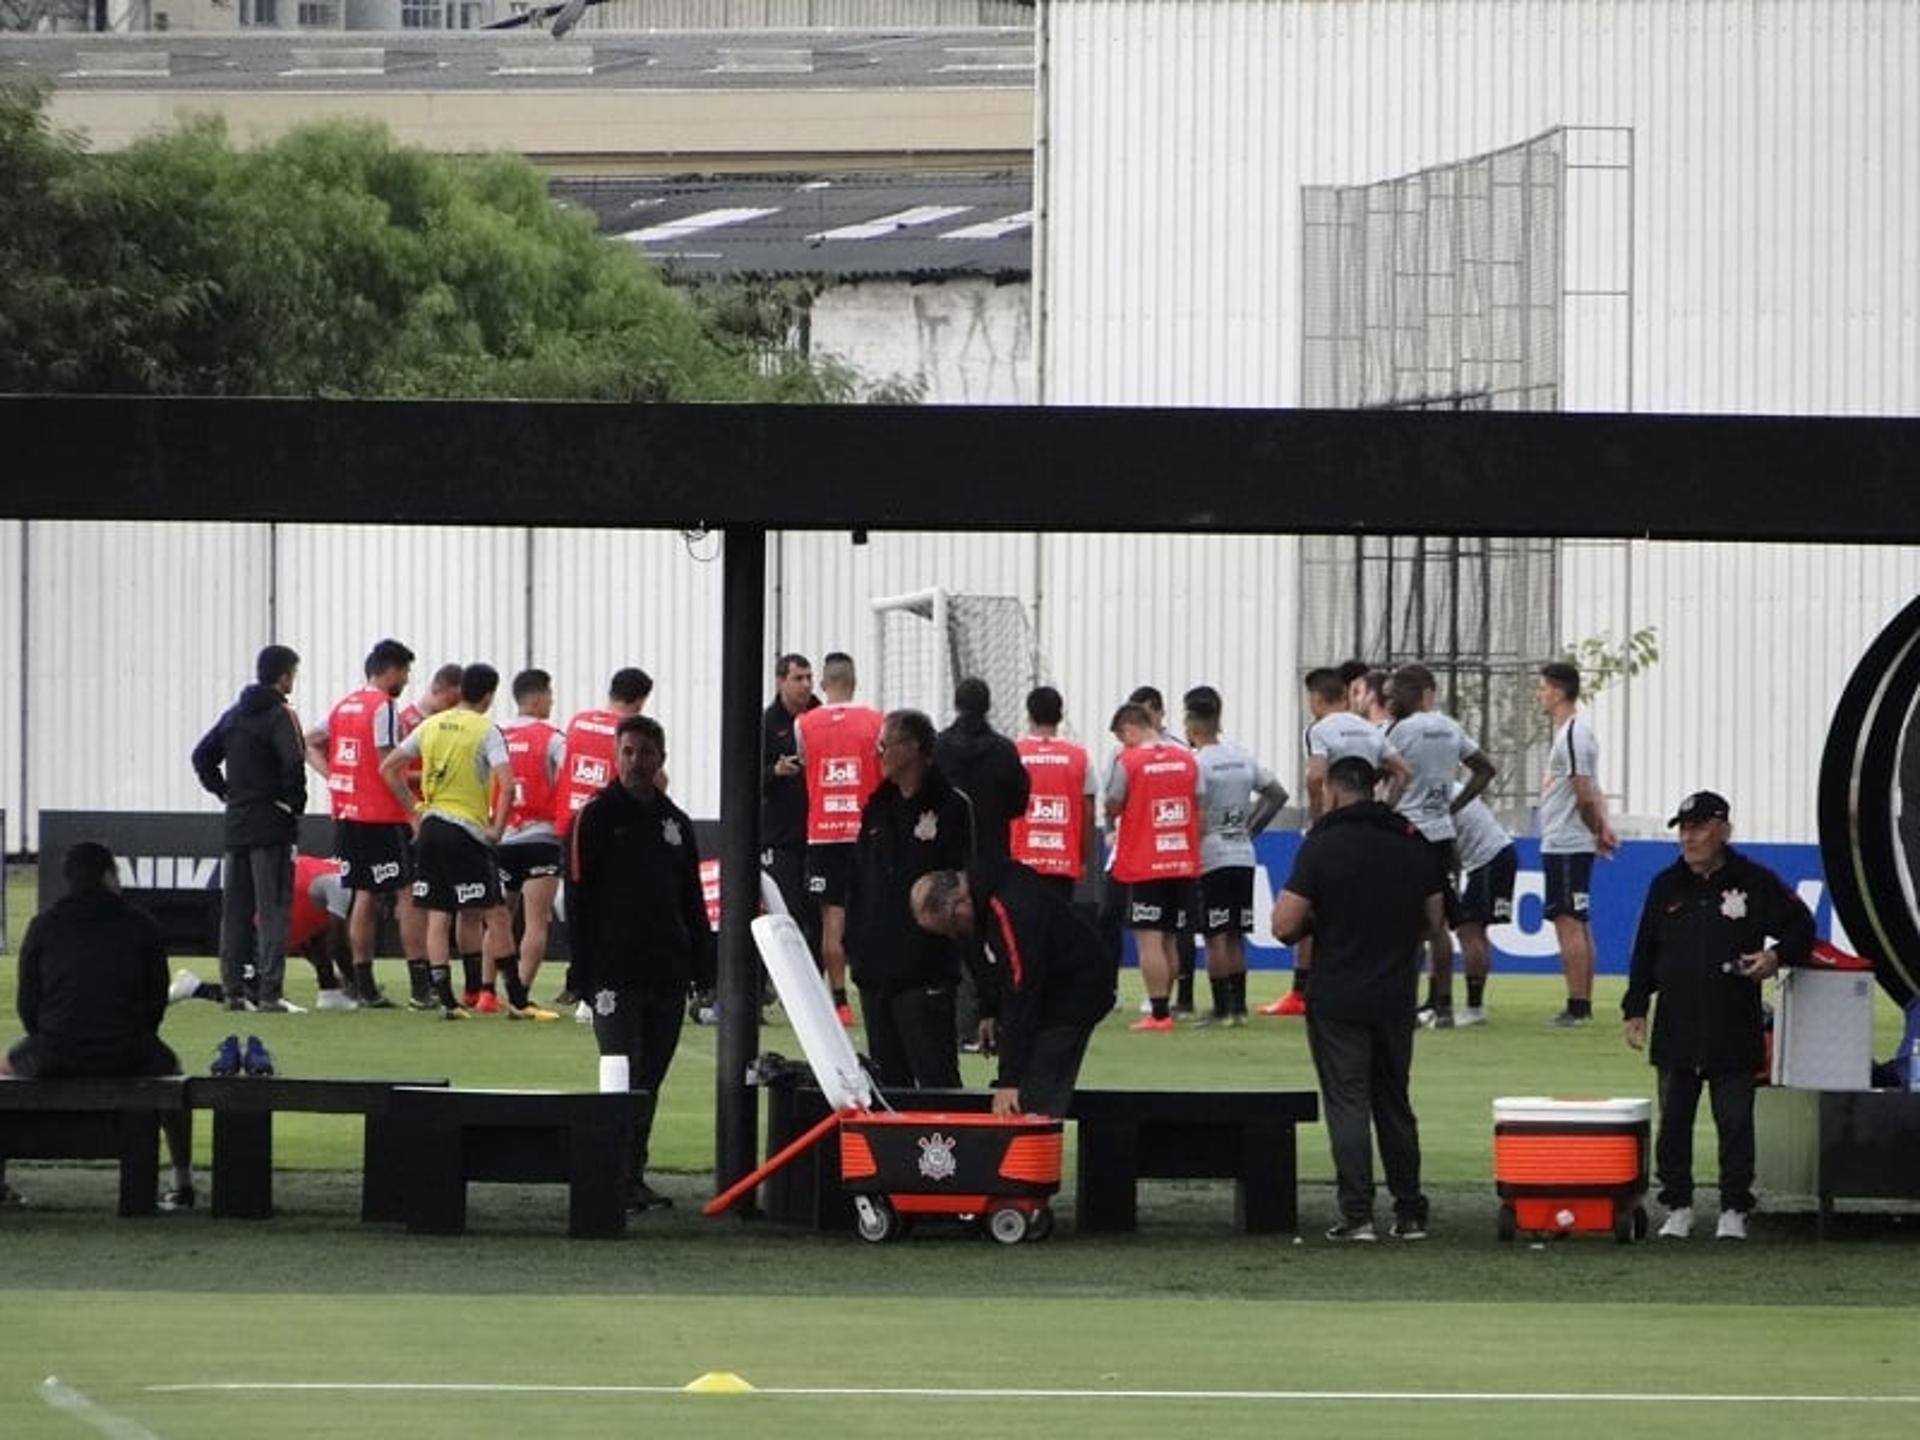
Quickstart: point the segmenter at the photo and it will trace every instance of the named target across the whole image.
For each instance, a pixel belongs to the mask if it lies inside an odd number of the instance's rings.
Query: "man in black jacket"
[[[954,689],[955,720],[936,737],[932,759],[942,774],[969,799],[973,813],[977,862],[995,866],[1009,858],[1012,822],[1025,815],[1032,783],[1014,741],[992,729],[989,721],[992,699],[989,684],[976,676],[961,679]],[[971,966],[962,969],[956,996],[956,1034],[961,1047],[971,1052],[983,1048],[976,1036],[984,1009],[978,998]]]
[[[1326,784],[1330,807],[1303,842],[1272,912],[1274,938],[1291,945],[1310,932],[1314,938],[1313,996],[1306,1022],[1335,1166],[1341,1220],[1326,1233],[1331,1241],[1375,1241],[1372,1122],[1394,1208],[1393,1237],[1413,1242],[1427,1235],[1428,1203],[1421,1190],[1418,1128],[1408,1089],[1414,1035],[1421,940],[1442,918],[1441,877],[1417,829],[1372,796],[1380,776],[1365,760],[1348,756],[1327,767]]]
[[[993,1114],[1067,1115],[1092,1030],[1113,1008],[1117,972],[1097,934],[1074,911],[1069,901],[1024,865],[1011,861],[982,863],[971,872],[934,871],[917,879],[911,892],[914,915],[921,928],[965,944],[976,961],[982,1033],[997,1043],[998,1077],[994,1082]]]
[[[658,1094],[679,1042],[690,987],[712,988],[717,961],[700,878],[693,822],[656,784],[666,754],[663,728],[649,716],[633,715],[620,720],[615,733],[617,778],[584,806],[572,829],[567,908],[574,972],[582,997],[591,1003],[598,1053],[628,1059],[629,1089]],[[652,1119],[636,1133],[630,1208],[645,1210],[671,1204],[645,1182]]]
[[[1765,1060],[1760,983],[1784,965],[1805,964],[1815,935],[1811,913],[1777,875],[1730,847],[1730,805],[1711,790],[1688,795],[1668,823],[1679,828],[1680,858],[1652,880],[1640,916],[1622,1008],[1627,1043],[1636,1050],[1648,1046],[1648,1010],[1658,993],[1649,1055],[1658,1072],[1660,1115],[1655,1151],[1661,1202],[1670,1210],[1659,1232],[1662,1238],[1686,1239],[1693,1224],[1692,1138],[1702,1084],[1709,1089],[1718,1142],[1721,1211],[1715,1238],[1744,1241],[1755,1169],[1753,1114],[1755,1075]]]
[[[853,977],[860,990],[868,1051],[883,1086],[954,1087],[960,1085],[954,1006],[960,959],[952,942],[917,927],[909,904],[912,883],[928,871],[963,869],[973,861],[973,816],[966,796],[949,783],[931,759],[935,736],[929,718],[920,711],[898,710],[886,716],[879,743],[882,781],[865,805],[849,878],[846,941]]]
[[[191,761],[202,786],[225,804],[220,954],[221,981],[228,1008],[297,1013],[299,1008],[284,1000],[285,940],[291,904],[297,820],[306,807],[305,735],[288,702],[299,663],[298,654],[284,645],[268,645],[256,657],[256,678],[195,746]]]
[[[17,1011],[27,1034],[0,1057],[0,1073],[26,1080],[71,1077],[161,1076],[181,1073],[176,1055],[157,1035],[168,1003],[168,963],[162,933],[152,918],[122,897],[114,854],[103,845],[83,841],[69,849],[62,864],[69,892],[31,922],[19,951]],[[192,1206],[188,1112],[184,1111],[162,1117],[174,1170],[172,1185],[160,1196],[162,1210]],[[5,1183],[4,1156],[0,1156],[0,1205],[22,1203]]]
[[[805,655],[787,652],[776,661],[776,694],[764,713],[760,825],[761,865],[776,883],[787,906],[816,957],[820,956],[819,909],[807,889],[805,870],[807,815],[807,786],[796,738],[796,718],[821,703],[814,691],[811,664]]]

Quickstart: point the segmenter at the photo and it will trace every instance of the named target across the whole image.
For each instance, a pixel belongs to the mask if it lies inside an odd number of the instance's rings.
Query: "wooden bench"
[[[402,1219],[398,1145],[390,1113],[395,1089],[447,1087],[447,1079],[341,1079],[232,1076],[191,1078],[186,1083],[188,1106],[212,1112],[212,1215],[223,1218],[267,1219],[273,1214],[272,1145],[273,1115],[278,1112],[360,1115],[364,1117],[361,1220],[386,1221]]]
[[[612,1238],[624,1233],[635,1129],[650,1116],[654,1098],[645,1092],[559,1092],[404,1088],[394,1090],[389,1115],[400,1152],[398,1175],[409,1233],[458,1235],[466,1229],[466,1188],[469,1182],[565,1182],[569,1188],[569,1234],[577,1238]]]
[[[1078,1165],[1075,1186],[1075,1230],[1088,1233],[1132,1231],[1138,1224],[1137,1184],[1145,1178],[1219,1178],[1235,1180],[1235,1225],[1248,1234],[1298,1232],[1296,1126],[1319,1119],[1316,1092],[1273,1090],[1191,1091],[1084,1089],[1077,1091],[1069,1115],[1078,1130]],[[852,1229],[854,1209],[840,1185],[837,1137],[831,1137],[766,1183],[763,1194],[768,1217],[821,1230]],[[767,1150],[772,1153],[828,1113],[824,1100],[809,1080],[762,1072],[769,1095]],[[978,1090],[891,1091],[886,1099],[897,1110],[983,1111],[990,1106],[991,1093]]]
[[[180,1077],[26,1080],[0,1077],[0,1157],[44,1159],[113,1159],[119,1164],[119,1215],[148,1216],[157,1210],[161,1116],[179,1113],[185,1108],[185,1083]]]

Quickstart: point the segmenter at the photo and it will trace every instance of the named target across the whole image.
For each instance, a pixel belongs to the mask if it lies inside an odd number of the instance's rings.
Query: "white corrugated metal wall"
[[[1301,186],[1365,183],[1484,152],[1561,125],[1632,128],[1631,355],[1618,302],[1577,294],[1567,300],[1566,402],[1573,408],[1795,413],[1920,413],[1920,7],[1895,0],[1302,0],[1050,0],[1042,5],[1038,284],[1043,397],[1053,403],[1275,406],[1296,403],[1300,389]],[[1633,814],[1660,815],[1678,792],[1720,776],[1737,796],[1749,835],[1811,839],[1813,779],[1831,698],[1861,648],[1920,584],[1920,556],[1909,550],[1639,544],[1567,547],[1561,625],[1565,639],[1655,624],[1662,638],[1660,665],[1597,706],[1616,801]],[[1619,180],[1597,172],[1569,178],[1568,289],[1621,288]],[[1297,658],[1292,631],[1271,631],[1274,668],[1291,673]]]
[[[24,707],[26,694],[21,617],[24,572],[22,566],[25,524],[19,521],[0,521],[0,808],[7,816],[6,850],[19,847],[26,799],[23,740]]]

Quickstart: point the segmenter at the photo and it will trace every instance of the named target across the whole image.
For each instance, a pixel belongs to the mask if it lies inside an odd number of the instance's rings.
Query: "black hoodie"
[[[195,746],[191,761],[203,787],[222,800],[226,808],[224,845],[230,849],[294,844],[299,816],[305,809],[307,800],[304,741],[297,718],[278,688],[257,683],[248,685]]]
[[[934,764],[953,786],[965,794],[973,807],[976,857],[983,863],[992,864],[1009,858],[1009,824],[1026,813],[1031,780],[1013,742],[993,730],[983,716],[963,714],[937,736],[932,756]]]

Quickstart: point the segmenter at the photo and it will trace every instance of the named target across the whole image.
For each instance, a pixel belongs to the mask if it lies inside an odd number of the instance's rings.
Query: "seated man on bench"
[[[157,1034],[168,1000],[167,954],[157,922],[122,897],[114,855],[105,846],[89,841],[73,845],[63,858],[68,894],[32,920],[19,952],[17,1009],[27,1033],[0,1058],[0,1072],[23,1080],[178,1075],[181,1070],[176,1056]],[[159,1199],[159,1208],[169,1211],[192,1207],[189,1112],[182,1110],[163,1119],[174,1177]],[[25,1203],[5,1182],[4,1156],[0,1156],[0,1207]]]
[[[997,1047],[999,1063],[991,1113],[1002,1116],[1023,1112],[1066,1117],[1092,1030],[1113,1008],[1117,971],[1108,949],[1059,893],[1023,864],[1007,861],[986,864],[969,873],[934,870],[916,880],[909,895],[913,917],[921,929],[951,937],[965,948],[979,986],[982,1050]]]

